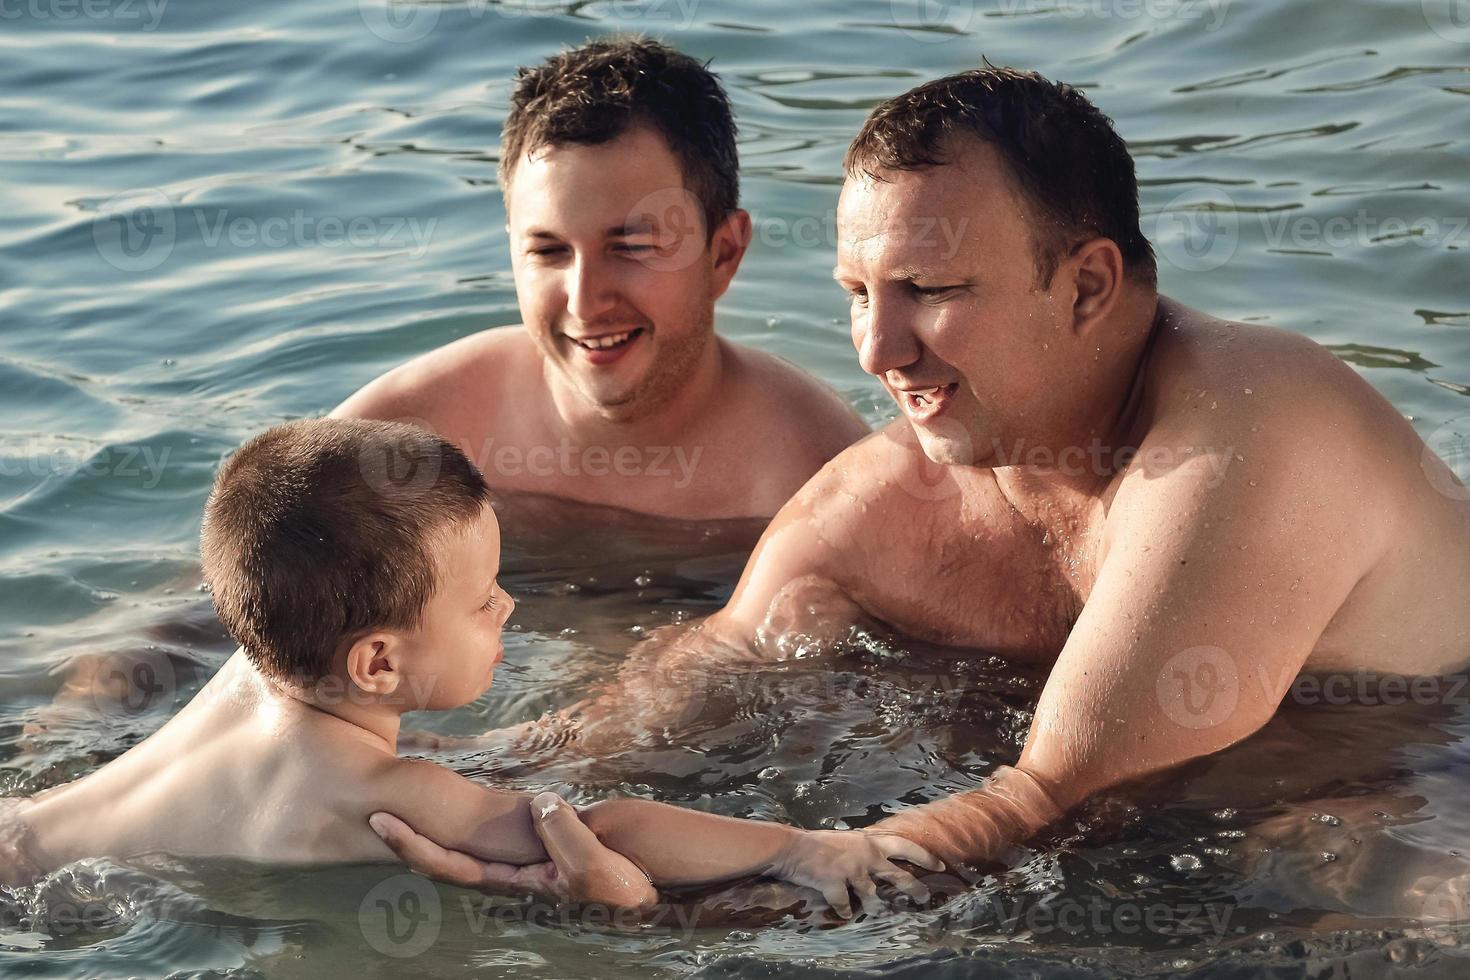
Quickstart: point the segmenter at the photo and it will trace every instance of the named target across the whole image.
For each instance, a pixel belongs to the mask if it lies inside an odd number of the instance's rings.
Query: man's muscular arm
[[[1341,442],[1308,443],[1279,432],[1256,435],[1244,424],[1236,443],[1185,453],[1174,447],[1200,444],[1198,439],[1171,439],[1168,472],[1140,465],[1124,478],[1107,520],[1107,553],[1097,583],[1042,692],[1024,750],[1015,768],[1003,767],[982,788],[901,812],[877,825],[921,843],[946,862],[994,860],[1009,843],[1025,839],[1086,798],[1109,787],[1222,750],[1257,731],[1270,718],[1339,607],[1386,546],[1390,532],[1383,522],[1371,525],[1343,515],[1393,512],[1363,467],[1355,468]],[[1307,421],[1292,432],[1313,431]]]

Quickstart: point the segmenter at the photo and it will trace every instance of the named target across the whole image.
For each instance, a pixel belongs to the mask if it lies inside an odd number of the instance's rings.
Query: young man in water
[[[1153,254],[1140,229],[1133,161],[1108,120],[1077,91],[1031,73],[990,67],[928,82],[875,108],[849,150],[838,216],[837,280],[850,295],[852,335],[863,368],[883,382],[903,417],[835,458],[770,523],[727,606],[587,713],[617,719],[620,704],[671,704],[667,679],[717,667],[721,649],[780,657],[792,638],[841,638],[855,622],[871,622],[934,643],[994,651],[1050,668],[1021,757],[972,790],[903,809],[874,826],[908,836],[948,862],[991,862],[1096,792],[1224,749],[1262,728],[1302,671],[1433,675],[1462,668],[1470,655],[1470,497],[1391,404],[1328,351],[1291,331],[1219,320],[1157,294]],[[444,873],[443,857],[401,826],[389,841],[423,871]],[[628,688],[661,689],[655,699]]]
[[[147,740],[87,777],[15,806],[0,841],[26,845],[0,858],[0,877],[14,882],[90,856],[129,858],[159,853],[286,863],[375,862],[392,857],[367,822],[374,812],[391,806],[440,840],[516,875],[556,857],[563,898],[640,907],[656,900],[655,885],[694,885],[762,874],[815,888],[846,913],[850,886],[867,899],[876,893],[874,877],[921,895],[922,888],[892,857],[938,867],[925,850],[896,835],[802,830],[627,799],[595,804],[579,819],[552,793],[536,797],[488,789],[431,763],[397,758],[395,750],[402,713],[458,708],[485,693],[504,654],[502,630],[515,605],[499,584],[499,528],[484,481],[459,450],[414,426],[357,420],[309,420],[276,427],[246,444],[223,466],[207,506],[202,539],[203,568],[217,611],[241,649],[188,705]],[[387,457],[404,462],[406,477],[396,480],[380,466]]]
[[[337,409],[335,415],[416,421],[459,446],[481,467],[493,489],[528,491],[684,519],[769,518],[823,463],[869,431],[847,404],[819,381],[774,356],[721,339],[714,332],[714,302],[728,289],[751,236],[750,216],[738,207],[738,160],[729,101],[714,75],[693,59],[653,40],[617,39],[592,42],[521,71],[504,128],[499,172],[523,325],[487,330],[411,361],[366,386]]]

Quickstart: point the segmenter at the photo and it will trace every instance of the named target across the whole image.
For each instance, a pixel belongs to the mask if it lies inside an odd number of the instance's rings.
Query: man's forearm
[[[918,843],[949,864],[975,864],[998,860],[1009,846],[1024,841],[1061,817],[1063,811],[1040,784],[1026,772],[1007,766],[999,766],[980,788],[906,810],[882,821],[872,828],[897,834]]]

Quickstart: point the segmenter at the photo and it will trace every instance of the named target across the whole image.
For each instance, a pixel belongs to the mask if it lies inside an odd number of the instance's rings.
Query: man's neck
[[[1168,314],[1153,290],[1133,289],[1124,299],[1111,322],[1100,325],[1098,335],[1117,339],[1110,358],[1112,369],[1098,377],[1094,383],[1082,389],[1071,417],[1063,422],[1062,435],[1051,448],[1058,465],[1054,467],[1016,465],[997,468],[996,477],[1004,493],[1026,495],[1049,492],[1095,496],[1107,487],[1138,446],[1140,434],[1136,432],[1153,344]],[[1069,462],[1063,461],[1063,452],[1070,452]]]
[[[723,341],[711,334],[694,367],[682,384],[658,402],[610,409],[595,405],[558,375],[548,370],[547,380],[555,426],[574,444],[585,446],[597,445],[615,449],[622,446],[684,445],[699,428],[719,400],[726,373],[727,350]]]

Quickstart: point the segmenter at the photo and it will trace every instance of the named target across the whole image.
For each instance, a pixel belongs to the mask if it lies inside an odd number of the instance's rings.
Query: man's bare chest
[[[865,610],[901,632],[927,642],[992,651],[1023,660],[1049,662],[1060,652],[1095,582],[1098,559],[1096,543],[1102,538],[1102,512],[1020,514],[997,494],[975,494],[962,503],[922,501],[878,522],[858,564],[862,577],[846,586]]]

